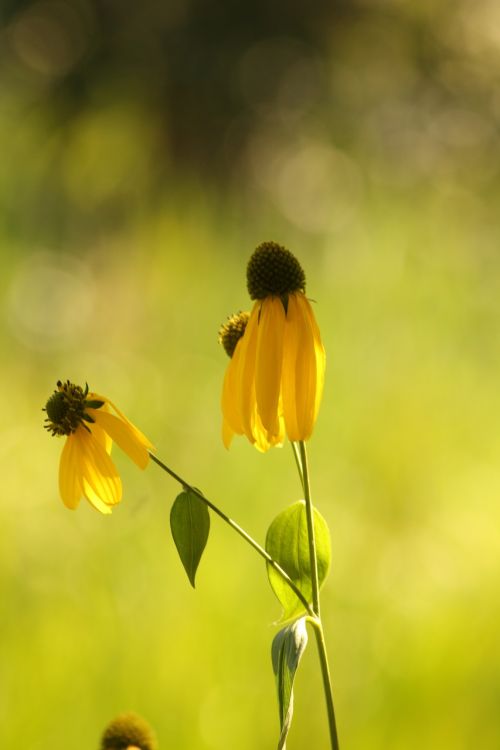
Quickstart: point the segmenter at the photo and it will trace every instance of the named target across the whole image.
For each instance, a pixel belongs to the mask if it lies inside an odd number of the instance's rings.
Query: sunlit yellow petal
[[[252,442],[259,451],[266,452],[271,447],[271,443],[268,437],[268,432],[263,426],[258,413],[257,406],[255,398],[255,394],[253,394],[252,419]]]
[[[309,320],[313,336],[316,362],[316,388],[314,412],[314,420],[316,419],[319,409],[323,392],[326,363],[326,354],[323,346],[319,329],[314,314],[312,307],[305,296],[301,295],[301,304]]]
[[[234,431],[225,419],[223,417],[222,430],[222,437],[224,446],[228,449],[232,441],[234,435]]]
[[[76,432],[81,446],[80,459],[83,492],[89,501],[101,512],[109,512],[108,506],[112,506],[121,501],[122,490],[120,477],[111,459],[102,446],[95,439],[92,434],[81,428]]]
[[[289,294],[285,328],[283,359],[282,382],[282,395],[283,411],[287,435],[291,441],[297,441],[301,439],[297,419],[296,386],[296,378],[297,360],[300,355],[299,350],[299,327],[298,320],[299,312],[296,294]]]
[[[321,394],[323,373],[318,371],[318,366],[322,363],[313,325],[314,318],[308,302],[304,295],[300,293],[296,295],[298,313],[296,326],[297,330],[298,352],[296,363],[295,397],[298,435],[295,439],[306,440],[310,437],[313,429]]]
[[[260,300],[255,303],[243,336],[240,340],[239,345],[241,348],[238,370],[236,389],[237,397],[239,401],[238,405],[241,422],[241,426],[245,434],[251,442],[254,442],[252,427],[255,382],[255,368],[258,332],[259,317],[261,306]]]
[[[273,439],[274,440],[273,445],[281,445],[284,441],[286,434],[285,421],[284,421],[282,396],[280,393],[280,399],[278,407],[278,430]]]
[[[258,412],[263,425],[271,437],[275,437],[279,432],[278,406],[280,394],[284,336],[285,328],[285,311],[280,297],[269,297],[263,301],[259,323],[255,372],[255,387]]]
[[[105,504],[89,485],[86,485],[85,496],[94,509],[105,515],[108,515],[112,513],[112,506]]]
[[[271,447],[282,444],[285,432],[283,419],[281,416],[278,421],[278,428],[276,434],[272,435],[264,428],[261,421],[255,404],[254,418],[252,423],[253,427],[253,442],[256,448],[262,452],[266,452]]]
[[[232,357],[227,367],[224,379],[223,386],[221,403],[224,420],[227,424],[231,426],[233,432],[241,435],[244,431],[240,413],[238,393],[238,371],[240,364],[242,348],[242,338],[237,343]]]
[[[74,509],[77,507],[82,496],[81,473],[79,461],[79,444],[73,433],[67,437],[61,454],[59,472],[59,485],[61,497],[67,508]]]
[[[109,455],[111,452],[113,442],[111,437],[107,434],[103,428],[95,422],[94,424],[88,425],[92,432],[95,438],[104,448]],[[108,404],[105,402],[102,407],[99,408],[99,412],[105,411],[109,412],[110,408]],[[95,411],[87,408],[87,414]]]
[[[143,442],[138,440],[136,432],[129,423],[106,411],[99,409],[98,410],[88,409],[88,413],[95,421],[95,425],[89,425],[92,433],[96,424],[104,430],[111,438],[136,464],[139,468],[143,469],[147,466],[149,459],[148,451]]]
[[[297,359],[296,374],[296,403],[298,431],[300,440],[307,440],[310,436],[314,427],[316,394],[316,361],[313,335],[308,318],[298,298],[298,304],[299,313],[298,321],[299,355]]]
[[[145,449],[153,451],[155,450],[154,446],[144,434],[118,409],[114,403],[105,397],[94,393],[88,395],[93,399],[102,400],[114,410],[120,419],[128,425],[134,434],[137,441],[143,445]]]
[[[261,452],[266,452],[272,445],[267,438],[267,431],[263,430],[261,432],[257,430],[255,434],[255,439],[253,445]]]

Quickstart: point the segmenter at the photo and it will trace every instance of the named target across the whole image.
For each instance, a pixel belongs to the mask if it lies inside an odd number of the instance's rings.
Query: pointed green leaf
[[[265,546],[266,550],[285,571],[303,594],[307,601],[311,603],[312,595],[311,572],[308,538],[306,510],[305,502],[301,500],[291,505],[275,518],[268,529]],[[329,530],[325,520],[318,511],[314,508],[314,525],[318,570],[318,576],[320,587],[326,578],[331,560],[330,537]],[[284,610],[282,619],[289,619],[304,611],[304,607],[292,590],[280,575],[268,564],[267,569],[269,581]]]
[[[187,491],[183,491],[177,497],[172,507],[170,515],[170,525],[173,538],[181,560],[193,589],[195,586],[195,575],[204,549],[208,539],[210,524],[209,512],[207,506],[194,493]]]
[[[278,632],[273,641],[271,650],[273,669],[275,675],[278,695],[280,723],[281,732],[278,744],[278,750],[282,750],[286,745],[286,739],[290,728],[293,712],[293,684],[295,675],[299,662],[308,641],[305,618],[303,617],[288,625]]]

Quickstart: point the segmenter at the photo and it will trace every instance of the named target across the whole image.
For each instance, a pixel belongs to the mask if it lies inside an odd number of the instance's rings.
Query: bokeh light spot
[[[47,252],[37,252],[27,257],[14,274],[7,296],[7,314],[11,332],[27,347],[36,350],[53,349],[63,349],[75,343],[82,331],[92,311],[94,296],[94,286],[90,275],[85,265],[76,259]]]
[[[46,77],[58,77],[67,73],[79,62],[86,52],[89,41],[89,28],[86,14],[81,13],[78,4],[72,6],[62,2],[38,2],[17,16],[9,30],[10,42],[19,60],[28,68]]]

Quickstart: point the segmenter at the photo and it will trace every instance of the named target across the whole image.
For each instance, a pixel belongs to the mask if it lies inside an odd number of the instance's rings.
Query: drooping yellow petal
[[[104,515],[110,515],[112,512],[112,506],[105,504],[100,498],[92,489],[88,484],[85,491],[85,496],[93,508],[97,510]]]
[[[59,487],[62,500],[66,507],[72,509],[76,509],[83,494],[81,480],[81,473],[79,457],[79,444],[74,434],[70,434],[66,439],[60,458],[59,477]]]
[[[82,427],[77,430],[76,435],[80,444],[80,455],[81,477],[83,492],[86,498],[100,511],[104,513],[111,512],[110,507],[120,502],[122,494],[121,480],[113,462],[100,443],[94,438],[92,434]]]
[[[254,418],[252,423],[253,427],[254,444],[257,449],[262,452],[266,452],[270,448],[274,446],[279,445],[283,442],[285,432],[284,427],[283,418],[279,417],[278,427],[278,431],[275,435],[271,435],[263,426],[255,404]]]
[[[325,350],[323,346],[318,325],[315,318],[313,310],[311,305],[305,296],[301,295],[302,298],[300,303],[307,315],[313,336],[316,362],[316,388],[314,412],[314,420],[316,420],[320,405],[323,392],[326,364],[326,357]]]
[[[95,422],[94,424],[90,424],[88,425],[92,432],[95,438],[104,448],[109,455],[111,452],[113,441],[111,437],[105,431],[102,427]],[[101,408],[100,406],[99,412],[105,411],[109,412],[110,408],[106,401]],[[89,413],[96,410],[87,409],[88,414]]]
[[[154,446],[144,434],[118,409],[114,403],[105,397],[94,393],[89,394],[89,398],[103,401],[113,409],[121,420],[127,424],[138,442],[142,444],[146,450],[154,451],[155,450]],[[88,410],[89,414],[93,410]],[[103,407],[102,408],[96,411],[101,411]]]
[[[88,409],[88,413],[95,421],[95,425],[89,425],[92,433],[96,425],[104,430],[111,438],[131,459],[139,468],[143,469],[147,466],[149,459],[149,454],[144,442],[138,439],[136,430],[132,429],[132,425],[128,422],[123,420],[108,412],[101,409]]]
[[[259,319],[261,304],[258,300],[253,308],[244,334],[239,343],[241,349],[237,372],[236,392],[238,400],[238,408],[243,431],[249,440],[253,443],[254,439],[252,425],[254,409],[255,369]]]
[[[252,422],[252,442],[257,449],[262,452],[266,452],[271,447],[271,443],[268,436],[268,432],[263,426],[257,410],[257,406],[255,398],[255,391],[253,395]]]
[[[296,323],[297,337],[297,355],[295,373],[295,398],[298,435],[294,439],[307,440],[310,436],[313,429],[320,401],[324,375],[324,354],[319,337],[319,333],[309,304],[303,293],[296,293],[298,315]]]
[[[224,446],[229,449],[232,439],[234,435],[234,431],[226,420],[227,419],[223,418],[222,427],[222,438]]]
[[[281,445],[284,441],[286,434],[285,424],[283,410],[283,404],[282,393],[280,393],[280,397],[278,406],[278,410],[279,428],[277,433],[274,437],[273,445]]]
[[[285,311],[280,297],[268,297],[263,301],[259,323],[255,372],[255,387],[258,413],[263,426],[267,431],[271,440],[279,434],[279,424],[278,407],[280,395],[285,325]]]
[[[242,348],[242,338],[237,343],[235,349],[226,369],[223,385],[221,404],[224,423],[231,427],[232,432],[239,434],[244,432],[240,413],[238,393],[238,372],[240,364]],[[228,447],[225,440],[224,444]]]
[[[297,417],[296,388],[296,378],[297,360],[300,355],[299,350],[300,339],[299,335],[300,331],[298,320],[299,312],[296,294],[289,294],[285,328],[282,377],[282,388],[283,410],[287,435],[290,441],[297,441],[301,439],[298,426]]]

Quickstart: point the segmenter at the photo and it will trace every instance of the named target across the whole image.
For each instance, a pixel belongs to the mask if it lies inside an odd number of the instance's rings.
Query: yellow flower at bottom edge
[[[60,459],[59,486],[61,497],[67,508],[76,509],[83,495],[100,513],[109,514],[122,497],[122,486],[119,474],[110,456],[113,441],[143,470],[147,465],[153,445],[118,409],[109,399],[71,383],[58,381],[57,388],[47,402],[45,409],[47,415],[45,427],[55,436],[67,435]]]
[[[231,358],[225,376],[222,395],[223,433],[224,443],[228,448],[234,434],[244,434],[259,450],[266,451],[270,446],[282,444],[285,434],[292,441],[306,440],[311,436],[318,412],[323,389],[325,366],[325,354],[320,334],[311,305],[305,294],[305,275],[299,263],[289,251],[275,243],[269,242],[259,246],[250,259],[247,271],[248,286],[251,297],[256,299],[252,312],[231,318],[221,331],[220,338]]]
[[[156,737],[148,723],[141,717],[134,713],[126,713],[118,716],[107,726],[101,740],[100,750],[157,750],[158,747]]]

